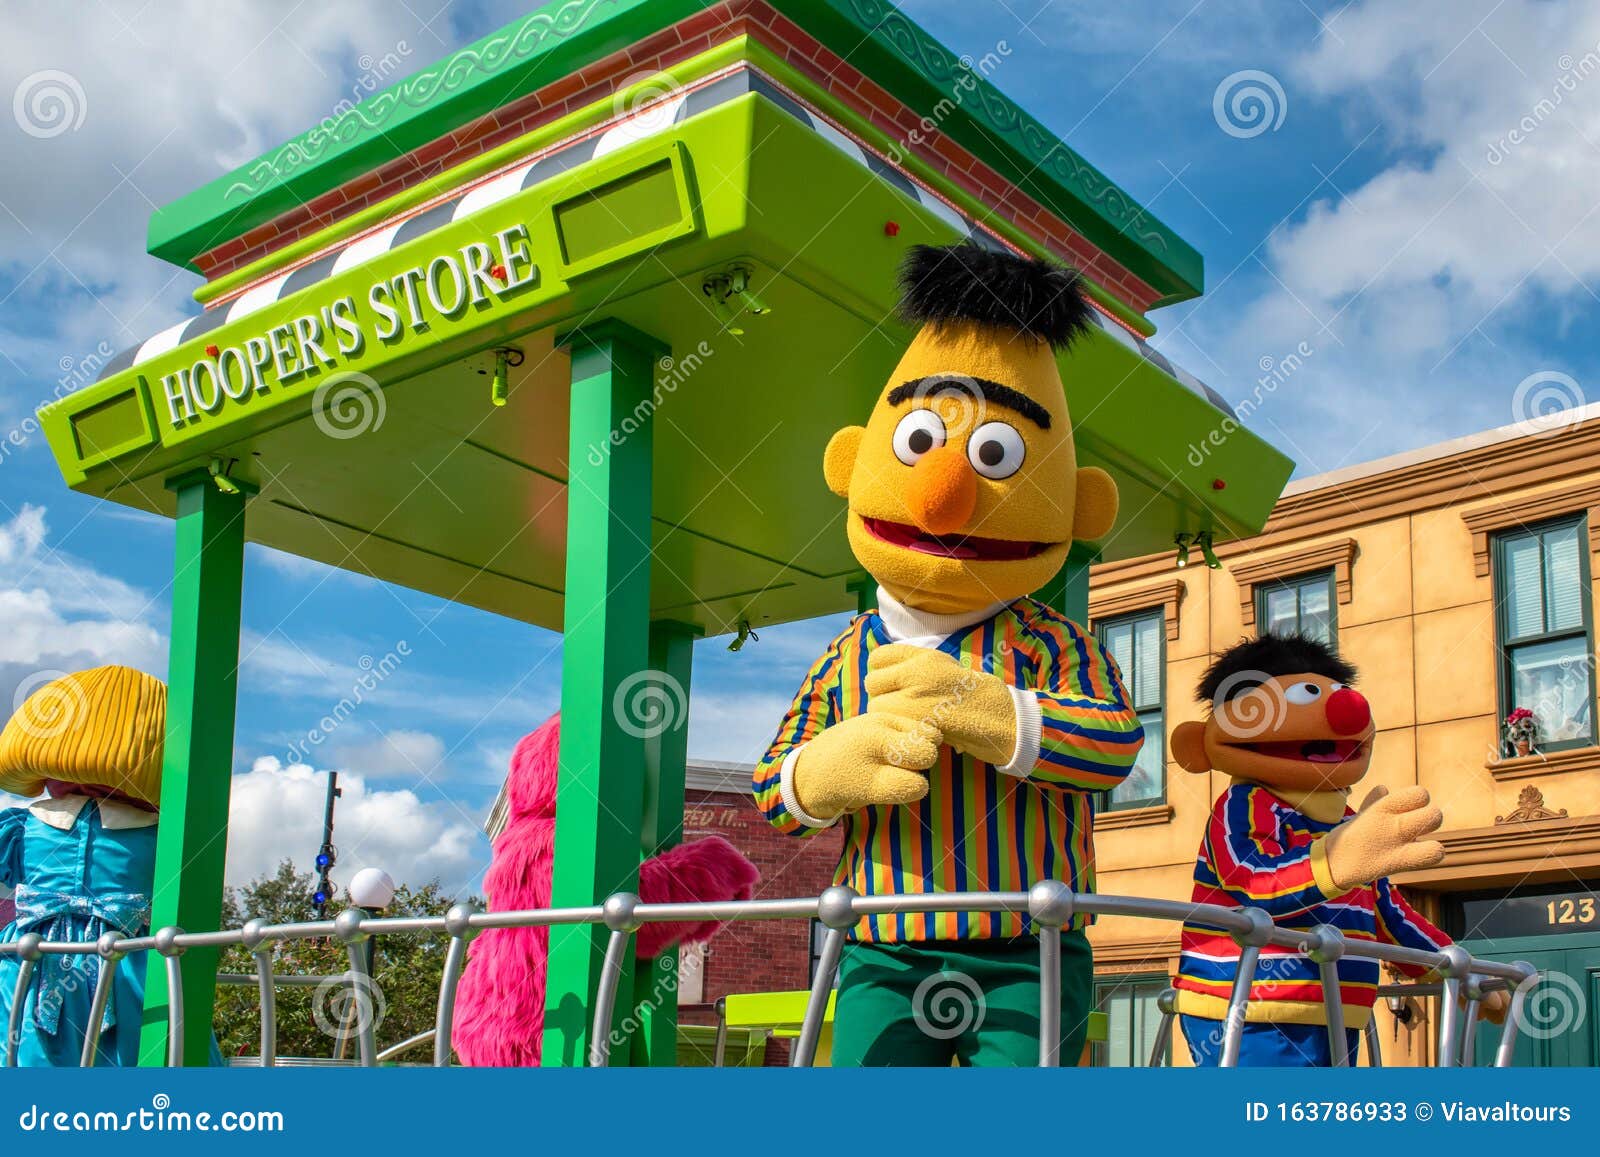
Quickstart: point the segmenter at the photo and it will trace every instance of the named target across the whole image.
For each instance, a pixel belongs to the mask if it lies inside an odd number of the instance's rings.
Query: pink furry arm
[[[728,841],[715,835],[682,844],[644,861],[640,866],[639,895],[644,904],[749,900],[760,877],[758,869]],[[679,943],[695,943],[709,939],[721,925],[715,921],[697,922],[645,923],[636,935],[636,956],[651,959]]]

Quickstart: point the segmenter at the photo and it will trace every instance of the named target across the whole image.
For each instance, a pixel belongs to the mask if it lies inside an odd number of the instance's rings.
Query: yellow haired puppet
[[[753,779],[757,804],[780,831],[803,836],[838,823],[845,841],[835,880],[868,895],[1023,889],[1044,878],[1092,889],[1091,794],[1114,788],[1132,768],[1144,735],[1109,657],[1085,630],[1029,596],[1058,574],[1074,539],[1096,540],[1110,531],[1118,508],[1114,483],[1102,470],[1079,467],[1056,354],[1094,324],[1073,271],[968,243],[946,248],[915,246],[901,271],[902,315],[920,327],[864,426],[845,427],[828,444],[823,467],[828,486],[846,501],[851,551],[878,583],[877,610],[857,617],[814,665]],[[1025,912],[991,912],[868,916],[855,927],[841,964],[832,1054],[834,1064],[1031,1065],[1039,1060],[1038,951]],[[1061,1057],[1070,1064],[1081,1051],[1092,988],[1092,960],[1081,917],[1062,933]]]
[[[125,666],[106,666],[57,678],[33,693],[0,732],[0,789],[25,797],[44,796],[30,805],[0,811],[0,882],[15,888],[15,919],[0,932],[0,943],[34,932],[49,941],[95,942],[106,931],[129,937],[148,931],[166,714],[166,686],[159,680]],[[100,1026],[87,1025],[101,961],[97,956],[43,955],[28,993],[18,1040],[5,1042],[24,1066],[77,1066],[86,1030],[98,1034],[98,1065],[136,1065],[143,997],[144,952],[119,960],[112,995]],[[15,954],[0,955],[0,1025],[8,1025],[19,963]]]

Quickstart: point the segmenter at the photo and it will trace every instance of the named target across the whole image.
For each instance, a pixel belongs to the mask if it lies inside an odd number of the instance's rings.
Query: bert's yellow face
[[[1015,599],[1039,589],[1061,569],[1073,539],[1094,540],[1108,533],[1116,515],[1115,485],[1102,470],[1078,468],[1064,391],[1049,345],[974,323],[924,327],[908,348],[865,427],[848,427],[833,436],[824,459],[828,486],[848,501],[848,533],[853,553],[869,573],[898,601],[932,613],[957,613]]]

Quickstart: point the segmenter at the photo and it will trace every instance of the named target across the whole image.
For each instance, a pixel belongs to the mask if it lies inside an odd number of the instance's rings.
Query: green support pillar
[[[858,615],[868,613],[876,608],[878,584],[873,577],[863,572],[851,578],[846,584],[847,589],[855,595]]]
[[[1098,549],[1084,544],[1074,543],[1061,570],[1051,581],[1034,593],[1033,597],[1058,611],[1085,628],[1089,626],[1089,603],[1090,567],[1101,557]]]
[[[168,680],[168,714],[152,907],[152,929],[175,925],[187,931],[210,931],[220,927],[234,738],[239,649],[246,493],[223,493],[207,470],[199,470],[168,481],[178,498]],[[182,960],[184,1022],[182,1057],[186,1067],[208,1064],[219,950],[191,948]],[[159,1067],[167,1062],[169,997],[164,957],[149,953],[140,1048],[140,1066]]]
[[[650,588],[652,425],[638,420],[652,394],[655,360],[667,352],[663,344],[615,321],[605,321],[561,338],[571,354],[571,375],[560,763],[552,891],[555,906],[590,905],[617,891],[636,889],[644,795],[644,770],[650,717],[638,709],[650,681],[648,644]],[[599,925],[551,930],[543,1059],[546,1066],[580,1066],[587,1063],[591,1030],[589,1019],[603,967],[608,930]],[[611,1062],[627,1064],[631,1049],[620,1027],[632,1008],[632,951],[617,995]]]
[[[665,726],[647,736],[646,749],[643,820],[640,835],[640,855],[646,858],[676,845],[682,841],[688,730],[687,724],[694,640],[701,634],[696,626],[662,619],[651,624],[649,636],[649,665],[657,674],[665,712],[661,718]],[[670,1066],[676,1063],[679,956],[676,950],[661,953],[647,969],[636,974],[633,998],[639,1031],[633,1037],[633,1064]]]

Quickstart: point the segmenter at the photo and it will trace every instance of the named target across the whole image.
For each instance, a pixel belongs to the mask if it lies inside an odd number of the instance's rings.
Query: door
[[[1577,934],[1566,937],[1538,936],[1461,942],[1476,957],[1507,962],[1525,960],[1540,970],[1542,983],[1528,994],[1513,1054],[1513,1065],[1545,1067],[1592,1066],[1600,1062],[1600,1021],[1600,934]],[[1492,1065],[1502,1029],[1484,1022],[1477,1029],[1474,1060],[1478,1066]]]

